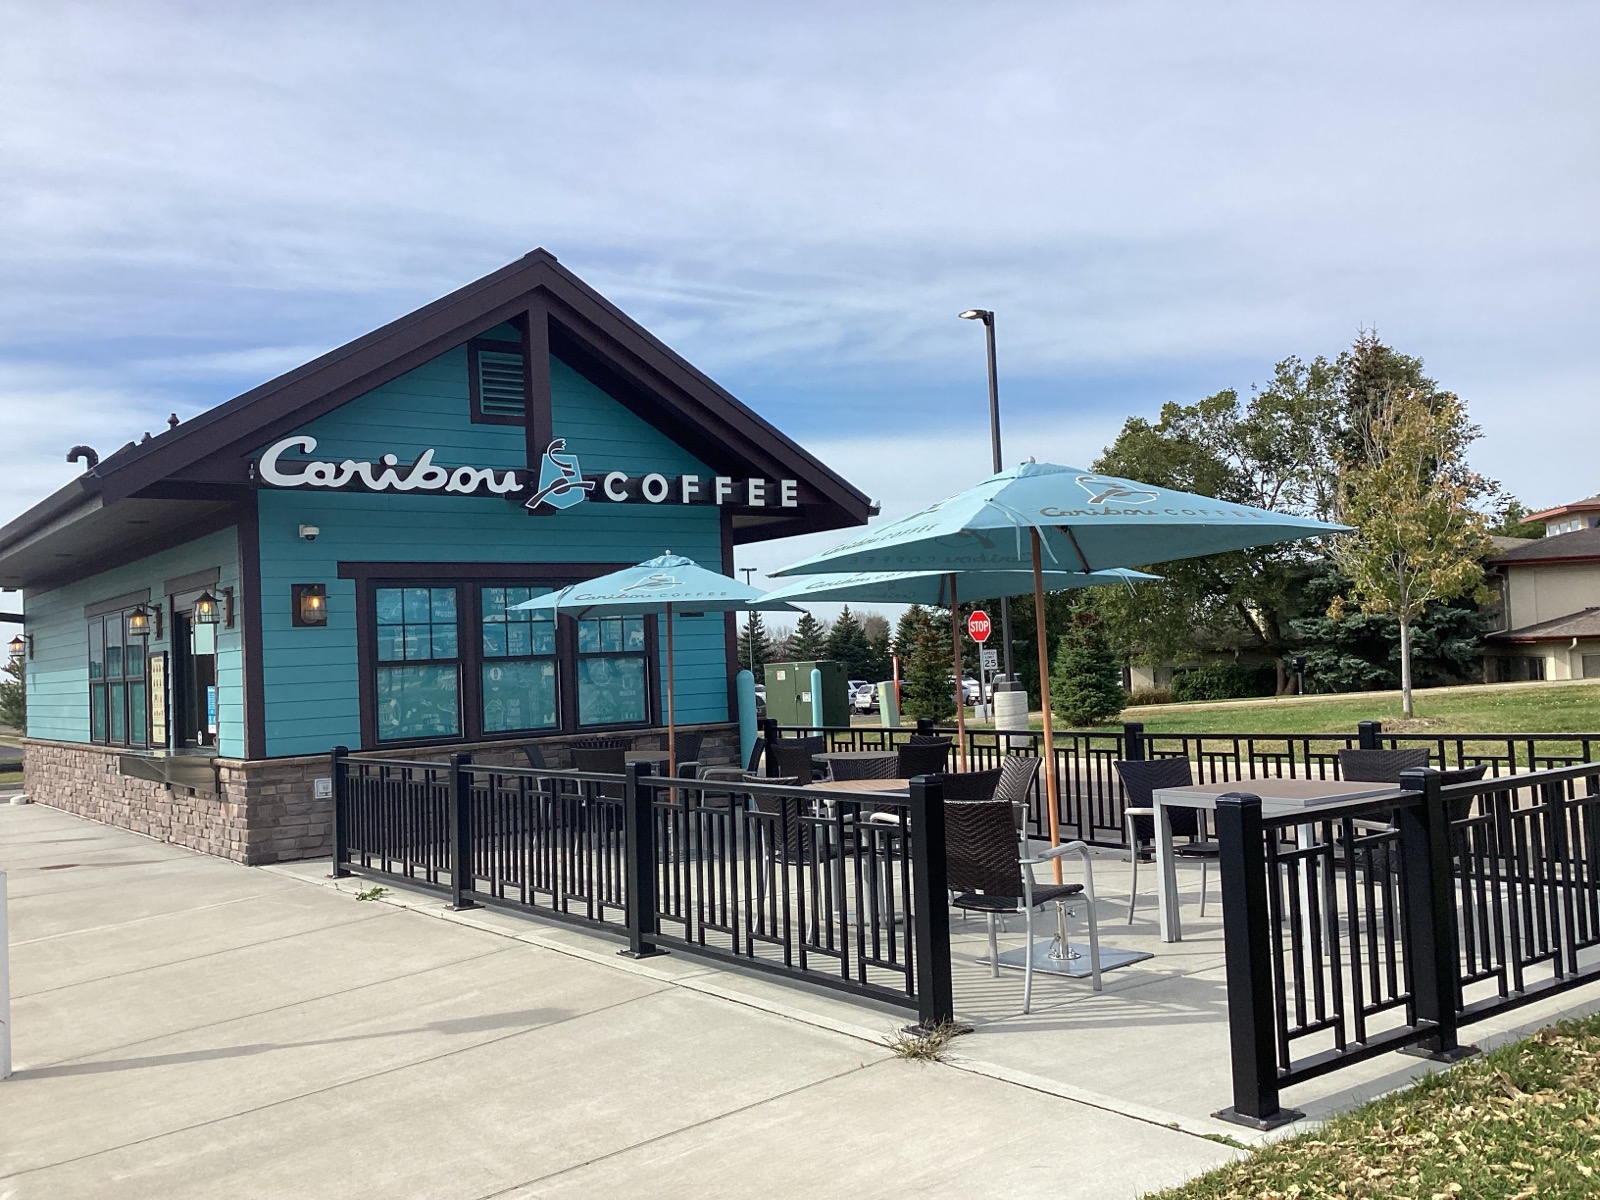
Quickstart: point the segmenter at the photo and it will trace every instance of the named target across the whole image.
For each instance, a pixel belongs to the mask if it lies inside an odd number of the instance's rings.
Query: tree
[[[865,677],[874,682],[890,679],[893,669],[889,621],[880,614],[870,612],[861,614],[861,623],[871,656],[868,672]]]
[[[1351,581],[1351,595],[1365,613],[1393,614],[1398,623],[1403,714],[1413,716],[1412,627],[1429,604],[1469,595],[1484,598],[1482,559],[1490,549],[1485,515],[1473,506],[1493,496],[1496,486],[1467,467],[1464,450],[1479,435],[1458,399],[1410,386],[1398,386],[1383,397],[1367,396],[1371,417],[1354,460],[1346,462],[1340,485],[1340,518],[1357,529],[1335,543],[1335,559]],[[1345,612],[1344,597],[1336,596],[1327,611],[1336,622]]]
[[[1362,329],[1349,349],[1341,353],[1335,365],[1338,433],[1336,443],[1339,458],[1346,466],[1361,462],[1369,449],[1368,432],[1374,419],[1388,406],[1390,398],[1400,390],[1410,390],[1432,411],[1436,412],[1447,403],[1457,402],[1457,398],[1424,374],[1422,359],[1400,353],[1380,340],[1376,330]]]
[[[954,715],[954,686],[951,677],[952,656],[947,631],[935,612],[913,605],[901,619],[896,634],[897,650],[902,660],[901,710],[908,716],[945,721]]]
[[[760,679],[764,665],[768,662],[781,660],[774,658],[772,644],[759,611],[751,611],[739,636],[738,645],[738,657],[741,666],[749,669]]]
[[[876,659],[861,622],[846,605],[833,624],[826,641],[826,657],[844,664],[846,679],[864,679],[872,682],[882,677],[872,673],[876,666]]]
[[[810,613],[805,611],[797,621],[794,632],[789,641],[787,661],[800,662],[819,661],[827,658],[827,627]]]
[[[1093,725],[1110,721],[1123,710],[1126,696],[1122,687],[1120,667],[1107,639],[1102,619],[1093,604],[1085,601],[1074,604],[1067,632],[1060,638],[1051,674],[1052,706],[1055,713],[1071,725]]]
[[[1093,465],[1096,471],[1235,502],[1323,519],[1331,514],[1337,489],[1337,368],[1321,357],[1307,363],[1292,355],[1275,365],[1272,381],[1244,401],[1230,388],[1192,405],[1165,404],[1156,423],[1130,418],[1113,444]],[[1282,652],[1295,587],[1319,551],[1302,542],[1163,563],[1160,581],[1104,592],[1103,614],[1114,649],[1153,662],[1244,650]],[[1065,627],[1051,626],[1051,637],[1058,637]]]
[[[1520,501],[1513,497],[1506,497],[1498,515],[1498,523],[1490,530],[1491,534],[1507,537],[1535,539],[1545,536],[1545,523],[1541,521],[1532,521],[1527,519],[1529,511]]]
[[[8,659],[3,668],[3,676],[0,680],[0,724],[21,733],[26,731],[25,665],[19,655]]]

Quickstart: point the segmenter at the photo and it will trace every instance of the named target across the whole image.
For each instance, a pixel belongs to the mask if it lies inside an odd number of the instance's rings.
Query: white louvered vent
[[[526,411],[526,399],[523,358],[521,354],[479,350],[476,355],[477,364],[480,409],[485,416],[511,417],[524,418]]]

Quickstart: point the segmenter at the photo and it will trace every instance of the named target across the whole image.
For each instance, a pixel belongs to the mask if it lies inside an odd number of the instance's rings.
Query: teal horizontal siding
[[[508,564],[637,562],[670,550],[722,570],[718,512],[711,507],[581,504],[564,512],[535,517],[503,498],[282,489],[259,490],[266,750],[272,756],[325,753],[332,745],[361,745],[355,583],[337,578],[339,562],[503,562]],[[373,460],[388,451],[407,461],[431,446],[440,465],[525,466],[523,427],[473,424],[470,420],[465,347],[447,353],[302,428],[319,440],[316,458]],[[552,358],[552,413],[556,435],[565,437],[588,475],[610,470],[710,475],[706,466],[567,365]],[[677,717],[682,724],[727,719],[727,669],[722,618],[680,618],[675,631]],[[328,626],[296,629],[289,614],[292,583],[324,582],[328,591]],[[322,533],[310,544],[296,536],[299,524],[317,525]],[[512,339],[517,335],[508,325],[485,336]]]
[[[243,689],[242,636],[245,599],[240,588],[236,530],[228,529],[51,591],[24,593],[24,613],[34,641],[34,659],[28,663],[28,736],[73,742],[89,741],[88,703],[87,628],[83,607],[115,596],[148,588],[153,603],[164,601],[164,580],[215,567],[219,569],[219,588],[234,588],[236,617],[234,628],[217,628],[218,716],[218,749],[225,757],[243,757]],[[150,637],[147,650],[173,652],[170,623],[164,618],[161,638]]]

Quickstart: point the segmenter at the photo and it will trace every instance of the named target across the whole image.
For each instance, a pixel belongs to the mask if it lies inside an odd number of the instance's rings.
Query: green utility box
[[[821,671],[822,725],[848,727],[852,717],[844,664],[833,661],[771,664],[765,666],[766,709],[768,717],[782,725],[813,726],[812,669]]]

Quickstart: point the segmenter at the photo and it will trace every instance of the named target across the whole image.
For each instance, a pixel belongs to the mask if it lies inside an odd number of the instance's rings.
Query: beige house
[[[1588,524],[1590,505],[1600,514],[1600,500],[1587,500],[1536,515],[1548,519],[1547,529],[1576,523],[1574,530],[1518,543],[1490,560],[1491,585],[1499,588],[1499,624],[1485,641],[1484,668],[1487,682],[1600,678],[1600,528]]]
[[[1600,494],[1529,515],[1527,521],[1543,521],[1545,525],[1545,537],[1552,537],[1571,532],[1600,527]]]

